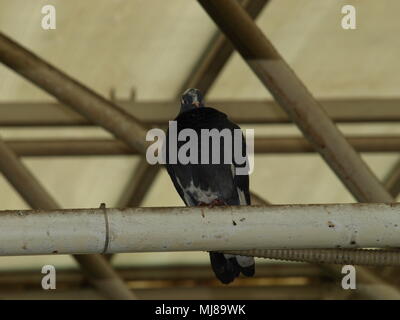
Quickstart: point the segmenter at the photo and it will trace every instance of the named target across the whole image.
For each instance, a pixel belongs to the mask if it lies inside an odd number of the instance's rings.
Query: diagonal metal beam
[[[138,207],[141,205],[153,182],[159,172],[160,166],[154,165],[150,165],[147,161],[145,157],[141,157],[138,164],[135,168],[131,177],[118,202],[118,207]]]
[[[67,105],[92,122],[103,127],[130,146],[144,153],[148,145],[145,138],[147,132],[146,128],[142,125],[130,114],[125,110],[64,73],[1,33],[0,34],[0,61],[13,70],[47,92],[55,97],[61,102]]]
[[[148,144],[146,140],[147,128],[141,124],[136,118],[114,103],[99,95],[90,89],[56,68],[1,33],[0,34],[0,61],[56,98],[61,102],[69,106],[92,122],[101,126],[112,133],[118,138],[125,142],[129,146],[144,154],[146,151]]]
[[[398,161],[389,172],[386,177],[384,181],[384,184],[386,188],[396,200],[400,193],[400,160],[398,160]],[[384,273],[385,278],[390,279],[399,279],[399,275],[400,271],[399,268],[391,267],[387,268],[385,268]],[[400,285],[398,281],[394,282],[398,285]]]
[[[232,1],[205,0],[197,0],[224,33],[230,38],[236,48],[243,58],[280,105],[297,125],[306,137],[357,200],[361,202],[394,202],[393,198],[382,185],[362,159],[350,145],[319,104],[265,36],[241,7]],[[399,291],[393,288],[393,297],[399,298]]]
[[[188,88],[197,88],[205,94],[206,94],[214,83],[220,73],[233,53],[234,49],[231,43],[220,31],[216,31],[210,42],[206,47],[198,62],[177,94],[178,96]],[[245,0],[240,2],[243,8],[249,15],[252,19],[256,19],[266,5],[271,0]]]
[[[386,188],[394,198],[398,197],[400,193],[400,159],[394,166],[389,173],[386,178],[384,184]]]
[[[11,149],[0,138],[0,170],[10,183],[19,193],[23,198],[32,208],[37,209],[55,210],[61,208],[51,196]],[[73,256],[89,279],[92,284],[106,297],[116,299],[134,299],[135,297],[119,276],[100,254],[94,255],[75,255]],[[30,246],[29,242],[26,246]]]
[[[342,134],[315,99],[266,37],[244,10],[235,1],[197,0],[220,28],[231,40],[242,57],[264,85],[271,93],[279,104],[289,115],[310,142],[358,201],[365,202],[390,202],[394,200],[381,184],[377,178],[346,140]]]

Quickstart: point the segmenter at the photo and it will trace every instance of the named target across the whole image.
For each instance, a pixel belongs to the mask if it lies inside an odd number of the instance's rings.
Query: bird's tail
[[[255,271],[255,262],[253,257],[249,257],[236,255],[226,254],[215,252],[209,252],[212,268],[216,276],[222,283],[227,284],[231,282],[242,273],[244,276],[250,277],[254,275]]]

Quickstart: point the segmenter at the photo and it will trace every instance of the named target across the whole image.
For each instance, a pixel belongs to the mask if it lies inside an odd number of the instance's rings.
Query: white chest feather
[[[204,190],[199,187],[194,185],[193,181],[191,181],[190,185],[185,187],[183,187],[181,183],[177,177],[177,181],[180,186],[184,192],[185,202],[191,205],[196,205],[192,203],[192,199],[199,203],[203,203],[207,204],[218,198],[218,194],[214,192],[210,189],[206,190]]]

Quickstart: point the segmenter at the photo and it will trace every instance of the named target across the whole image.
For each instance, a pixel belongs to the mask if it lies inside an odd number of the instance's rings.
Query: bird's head
[[[181,108],[180,113],[187,111],[202,107],[204,107],[203,100],[203,96],[199,89],[189,88],[182,94],[181,101]]]

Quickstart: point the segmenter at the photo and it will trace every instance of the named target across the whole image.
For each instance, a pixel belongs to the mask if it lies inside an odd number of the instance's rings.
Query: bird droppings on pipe
[[[331,228],[335,228],[335,224],[331,221],[328,221],[328,227]]]
[[[395,210],[384,204],[353,205],[341,204],[326,205],[332,213],[329,217],[321,205],[307,206],[303,205],[258,207],[254,206],[243,207],[237,206],[228,211],[224,208],[203,208],[204,212],[207,216],[203,219],[199,208],[128,208],[123,212],[113,208],[106,209],[110,222],[110,247],[106,253],[127,252],[174,251],[196,251],[204,248],[208,251],[239,249],[247,250],[251,244],[252,248],[308,248],[322,247],[331,248],[339,244],[343,248],[369,247],[371,248],[398,247],[400,243],[396,231],[400,230],[400,203]],[[76,253],[82,254],[103,252],[106,234],[105,229],[104,213],[102,209],[63,210],[47,211],[41,210],[36,214],[18,215],[25,210],[5,211],[0,215],[0,242],[4,244],[0,251],[0,255],[12,255],[51,254],[56,247],[61,254]],[[166,233],[166,237],[152,239],[161,224]],[[28,245],[27,249],[21,248],[24,244]],[[179,236],[179,232],[184,233],[185,237]],[[16,233],[20,236],[16,242]],[[190,246],[185,243],[193,241]],[[183,213],[177,215],[175,211]],[[247,219],[242,223],[243,218]]]
[[[240,221],[243,222],[247,219],[245,218],[241,218]]]
[[[58,250],[55,250],[51,253],[55,254],[58,254]]]
[[[235,227],[237,224],[233,219],[232,222]]]
[[[357,230],[353,230],[353,234],[352,232],[350,240],[350,245],[355,245],[357,244],[356,240]]]

